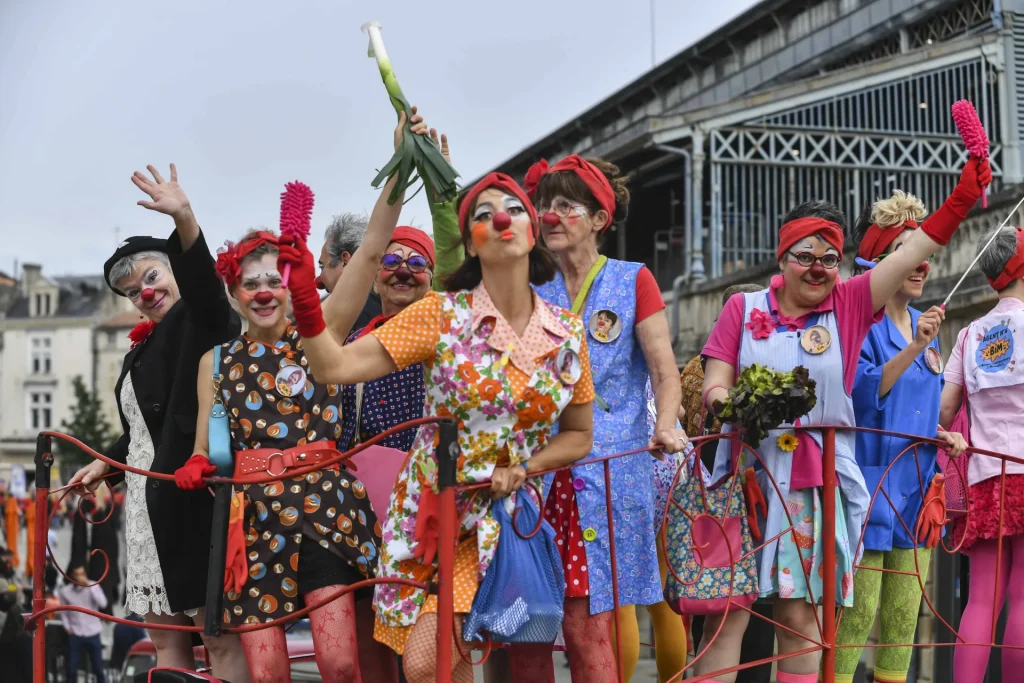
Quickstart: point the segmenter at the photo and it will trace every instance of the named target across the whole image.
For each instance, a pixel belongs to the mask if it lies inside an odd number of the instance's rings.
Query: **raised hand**
[[[913,343],[919,348],[923,350],[935,339],[944,320],[945,312],[940,306],[933,306],[920,316],[918,320],[917,327]]]
[[[410,124],[411,132],[418,135],[423,135],[427,133],[428,129],[421,114],[418,114],[418,107],[412,106],[412,119],[407,119],[405,112],[400,112],[399,119],[394,132],[394,146],[396,150],[401,146],[404,136],[404,130],[407,120]]]
[[[451,160],[447,135],[441,132],[439,139],[437,130],[431,127],[429,134],[433,142],[438,146],[445,161],[451,164]]]
[[[309,339],[319,335],[325,328],[319,295],[315,283],[316,277],[314,259],[305,242],[293,236],[282,236],[279,241],[278,267],[282,272],[287,265],[291,269],[288,284],[293,310],[300,335]]]
[[[149,196],[152,201],[141,200],[136,203],[142,207],[165,214],[177,219],[190,212],[190,201],[177,181],[177,171],[173,162],[170,166],[170,180],[166,181],[154,166],[148,164],[147,169],[154,179],[152,180],[139,171],[135,171],[131,179],[135,185]]]

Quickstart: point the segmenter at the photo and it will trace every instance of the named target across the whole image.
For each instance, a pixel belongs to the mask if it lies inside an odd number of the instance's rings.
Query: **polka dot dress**
[[[570,470],[563,470],[556,473],[553,483],[553,491],[548,495],[544,513],[545,517],[555,530],[557,546],[562,559],[566,585],[566,597],[589,597],[589,585],[586,553]]]

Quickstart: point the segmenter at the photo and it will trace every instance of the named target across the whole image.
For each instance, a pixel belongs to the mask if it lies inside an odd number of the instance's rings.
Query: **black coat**
[[[119,462],[126,462],[130,437],[120,398],[125,375],[130,372],[137,400],[153,442],[155,455],[151,471],[172,474],[190,458],[193,452],[197,419],[197,375],[200,358],[213,347],[237,337],[241,330],[240,320],[230,305],[224,286],[217,276],[209,249],[202,234],[188,251],[182,252],[179,236],[176,231],[168,240],[167,249],[171,265],[181,296],[146,340],[127,353],[115,392],[124,433],[105,455]],[[147,481],[146,501],[170,607],[175,612],[204,606],[212,520],[213,498],[207,490],[185,491],[177,488],[172,481]]]

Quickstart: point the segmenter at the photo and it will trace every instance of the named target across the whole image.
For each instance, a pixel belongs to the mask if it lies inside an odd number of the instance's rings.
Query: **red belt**
[[[307,467],[328,459],[339,454],[334,441],[319,441],[314,443],[290,448],[284,450],[269,448],[240,450],[235,453],[234,479],[257,479],[267,475],[278,476],[284,474],[290,469]]]

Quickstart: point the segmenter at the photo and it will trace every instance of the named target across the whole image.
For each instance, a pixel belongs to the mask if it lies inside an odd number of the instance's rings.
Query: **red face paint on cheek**
[[[527,235],[528,247],[531,249],[535,246],[536,240],[532,226],[527,230]]]
[[[421,285],[427,283],[427,275],[425,271],[420,273],[412,273],[412,277],[417,283]]]
[[[481,221],[474,224],[471,228],[471,238],[474,245],[478,250],[487,242],[490,229],[487,223]]]

